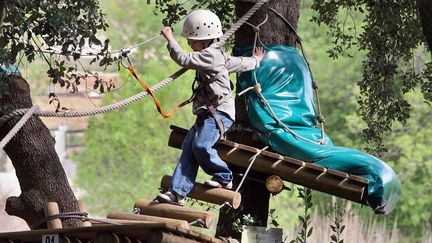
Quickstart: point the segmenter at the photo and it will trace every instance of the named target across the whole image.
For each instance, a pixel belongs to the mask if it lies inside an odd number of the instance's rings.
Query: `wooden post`
[[[165,223],[169,226],[174,227],[179,227],[187,229],[189,229],[189,225],[187,221],[183,220],[173,219],[169,218],[165,218],[153,216],[134,214],[122,212],[110,212],[107,216],[108,219],[117,219],[135,221],[144,221],[161,223]]]
[[[276,194],[280,193],[284,188],[283,180],[278,176],[276,175],[271,175],[273,176],[269,176],[266,180],[266,187],[268,191],[275,195]]]
[[[49,217],[50,216],[60,214],[58,204],[55,202],[49,202],[45,205],[44,209],[45,217]],[[62,228],[62,223],[60,219],[58,218],[56,219],[54,219],[47,222],[47,228],[50,229],[58,229]]]
[[[202,220],[204,227],[208,228],[211,227],[213,217],[211,213],[206,211],[201,211],[194,209],[184,207],[171,204],[163,203],[151,202],[144,199],[140,199],[135,202],[135,207],[141,209],[141,213],[147,215],[185,220],[189,223],[198,220]]]
[[[82,200],[78,200],[78,204],[79,206],[80,212],[84,213],[88,213],[88,212],[87,208],[85,204]],[[83,227],[91,227],[92,225],[90,221],[88,220],[83,220]]]
[[[241,200],[241,194],[237,192],[225,189],[219,188],[211,188],[201,183],[196,182],[192,190],[188,195],[188,197],[203,201],[208,202],[215,204],[220,205],[226,202],[230,203],[230,204],[235,210],[240,206]],[[171,181],[172,177],[165,174],[161,181],[161,188],[167,189],[170,188]]]

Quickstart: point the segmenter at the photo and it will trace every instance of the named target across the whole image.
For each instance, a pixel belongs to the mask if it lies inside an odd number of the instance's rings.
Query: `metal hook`
[[[126,58],[130,66],[132,66],[132,63],[128,55],[131,51],[131,49],[129,48],[123,48],[125,49],[121,49],[121,56]],[[123,63],[121,60],[121,65],[126,68],[127,68]]]

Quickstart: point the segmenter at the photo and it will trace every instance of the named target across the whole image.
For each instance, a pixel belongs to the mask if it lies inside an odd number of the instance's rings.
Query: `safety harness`
[[[225,64],[224,68],[220,72],[213,76],[207,81],[200,80],[199,76],[199,71],[197,70],[192,86],[192,94],[190,98],[180,103],[170,111],[168,113],[164,113],[160,103],[151,90],[147,84],[140,79],[131,64],[127,68],[132,75],[151,96],[153,98],[156,108],[163,118],[167,118],[172,116],[177,110],[186,105],[194,101],[198,96],[204,98],[206,107],[215,120],[218,128],[220,132],[220,139],[224,138],[225,128],[221,119],[219,115],[216,114],[217,107],[224,102],[229,99],[229,95],[225,95],[217,100],[212,102],[208,97],[205,92],[205,87],[214,82],[221,77],[222,73],[227,66],[227,58],[223,51],[218,48],[221,52],[225,59]],[[232,93],[233,85],[230,79],[230,91]]]

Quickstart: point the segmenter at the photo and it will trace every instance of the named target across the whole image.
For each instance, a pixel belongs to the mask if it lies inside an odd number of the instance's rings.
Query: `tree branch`
[[[5,12],[5,6],[6,0],[0,0],[0,27],[2,26]]]

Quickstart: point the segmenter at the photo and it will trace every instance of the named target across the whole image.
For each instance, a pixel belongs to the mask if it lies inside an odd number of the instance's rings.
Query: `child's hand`
[[[263,48],[261,47],[256,47],[255,50],[254,54],[257,58],[259,63],[264,57],[264,53],[265,53]]]
[[[172,32],[172,31],[171,27],[166,27],[168,26],[164,27],[161,31],[161,33],[167,41],[171,41],[170,40],[174,39]]]

